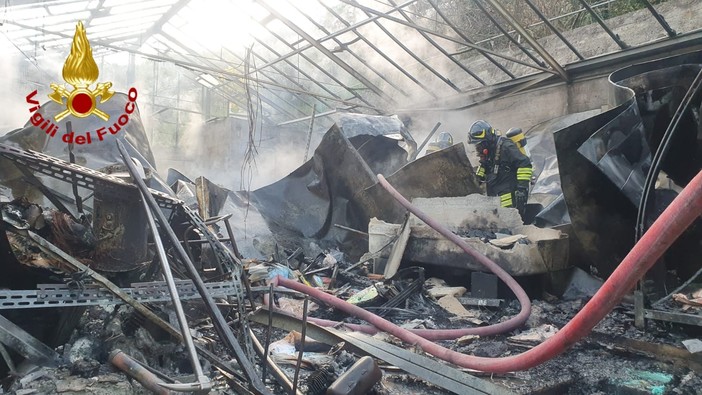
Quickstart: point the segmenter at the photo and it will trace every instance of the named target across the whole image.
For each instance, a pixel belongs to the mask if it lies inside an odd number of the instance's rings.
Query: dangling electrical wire
[[[257,83],[248,78],[251,68],[255,69],[254,61],[252,55],[253,45],[246,50],[245,64],[245,90],[247,101],[248,129],[248,140],[243,159],[241,170],[241,177],[240,186],[242,190],[248,191],[250,187],[253,175],[253,169],[255,166],[255,157],[258,152],[255,138],[257,129],[260,129],[258,118],[261,107],[261,102]]]
[[[248,197],[253,176],[253,169],[255,166],[255,157],[258,152],[255,138],[257,129],[261,131],[262,123],[259,119],[259,115],[262,111],[262,105],[259,93],[259,86],[257,78],[249,78],[252,69],[256,71],[255,61],[252,55],[253,51],[253,43],[246,51],[244,66],[245,70],[245,91],[247,99],[247,106],[248,124],[249,128],[247,145],[242,162],[240,176],[240,190],[245,190]],[[249,206],[247,203],[245,210],[243,223],[244,225],[244,237],[246,237],[246,229]],[[261,135],[259,132],[259,146],[261,142]],[[257,72],[253,71],[256,77]]]

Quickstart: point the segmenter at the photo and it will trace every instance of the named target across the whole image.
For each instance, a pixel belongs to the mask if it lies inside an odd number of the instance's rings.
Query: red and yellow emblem
[[[64,104],[63,98],[68,99],[65,103],[66,109],[58,114],[53,118],[58,122],[70,114],[76,117],[83,118],[94,115],[105,121],[109,120],[109,115],[97,108],[98,98],[100,104],[108,101],[115,93],[109,89],[113,86],[111,82],[98,83],[93,91],[89,86],[97,80],[99,71],[92,54],[92,49],[86,35],[85,29],[82,22],[78,22],[70,53],[63,67],[62,75],[65,81],[74,87],[70,92],[64,85],[51,84],[52,93],[48,95],[50,99],[60,104]]]

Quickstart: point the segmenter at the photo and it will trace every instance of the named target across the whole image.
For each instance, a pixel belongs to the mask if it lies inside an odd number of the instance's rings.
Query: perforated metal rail
[[[56,307],[107,305],[120,304],[125,303],[106,289],[94,284],[87,285],[82,289],[77,289],[64,284],[39,284],[37,290],[0,290],[0,310],[11,309],[22,309]],[[171,298],[166,282],[148,282],[146,283],[134,283],[131,288],[121,288],[125,293],[142,303],[170,302]],[[207,290],[214,297],[235,297],[238,291],[231,281],[206,283]],[[201,299],[191,280],[176,280],[176,285],[181,300],[188,300]]]
[[[33,171],[70,183],[75,182],[81,187],[94,191],[98,188],[122,198],[133,199],[138,195],[136,186],[116,177],[75,164],[35,151],[21,149],[4,144],[0,144],[0,156]],[[158,191],[151,189],[152,194],[160,206],[167,209],[172,209],[181,202],[177,199]]]
[[[31,170],[70,183],[75,182],[81,187],[94,191],[98,188],[120,198],[129,200],[139,198],[138,187],[119,178],[31,150],[25,150],[0,143],[0,156]],[[51,290],[45,289],[34,291],[0,291],[0,309],[17,308],[32,308],[54,306],[104,304],[119,303],[115,298],[102,289],[69,290],[68,288],[59,288]],[[202,219],[179,200],[164,193],[150,189],[151,193],[160,207],[173,210],[181,209],[192,225],[197,228],[213,249],[220,264],[233,277],[229,283],[218,283],[218,290],[226,290],[226,294],[217,294],[210,290],[212,296],[230,296],[239,301],[245,301],[244,283],[242,283],[241,266],[229,249],[221,243],[205,224]],[[142,286],[128,290],[138,293],[131,295],[141,302],[140,297],[147,301],[168,301],[170,297],[165,286],[148,294]],[[248,333],[248,324],[246,319],[239,319],[239,341],[244,344],[246,352],[252,361],[255,355]],[[182,299],[199,297],[194,287],[190,286],[188,296],[180,295]],[[244,303],[238,303],[238,312],[240,317],[245,317]],[[205,284],[209,290],[213,283]]]

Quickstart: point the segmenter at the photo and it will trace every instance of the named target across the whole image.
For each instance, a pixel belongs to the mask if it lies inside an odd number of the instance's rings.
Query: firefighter
[[[438,137],[434,141],[429,143],[426,150],[426,154],[432,153],[449,147],[453,145],[453,139],[452,135],[448,132],[441,132]]]
[[[532,174],[532,168],[531,161],[510,138],[500,136],[499,132],[492,128],[490,124],[482,119],[473,123],[469,132],[469,143],[475,144],[480,158],[480,165],[475,173],[481,181],[486,182],[487,196],[500,196],[501,207],[513,207],[518,209],[520,214],[524,215]]]

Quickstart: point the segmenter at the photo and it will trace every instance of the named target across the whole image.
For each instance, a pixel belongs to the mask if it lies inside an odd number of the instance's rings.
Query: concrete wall
[[[420,143],[437,122],[443,123],[438,131],[448,131],[453,134],[454,142],[466,141],[468,129],[475,120],[484,119],[500,130],[505,131],[511,127],[519,127],[526,131],[533,126],[564,115],[593,110],[606,110],[615,104],[613,94],[614,87],[605,76],[578,81],[570,84],[562,83],[532,90],[493,100],[462,111],[440,111],[419,113],[412,117],[413,122],[412,133]]]
[[[567,84],[562,84],[534,90],[486,103],[459,113],[467,118],[482,117],[495,127],[505,131],[511,127],[520,127],[525,130],[545,121],[565,115],[575,113],[597,109],[605,109],[614,104],[612,93],[614,87],[605,76]]]

